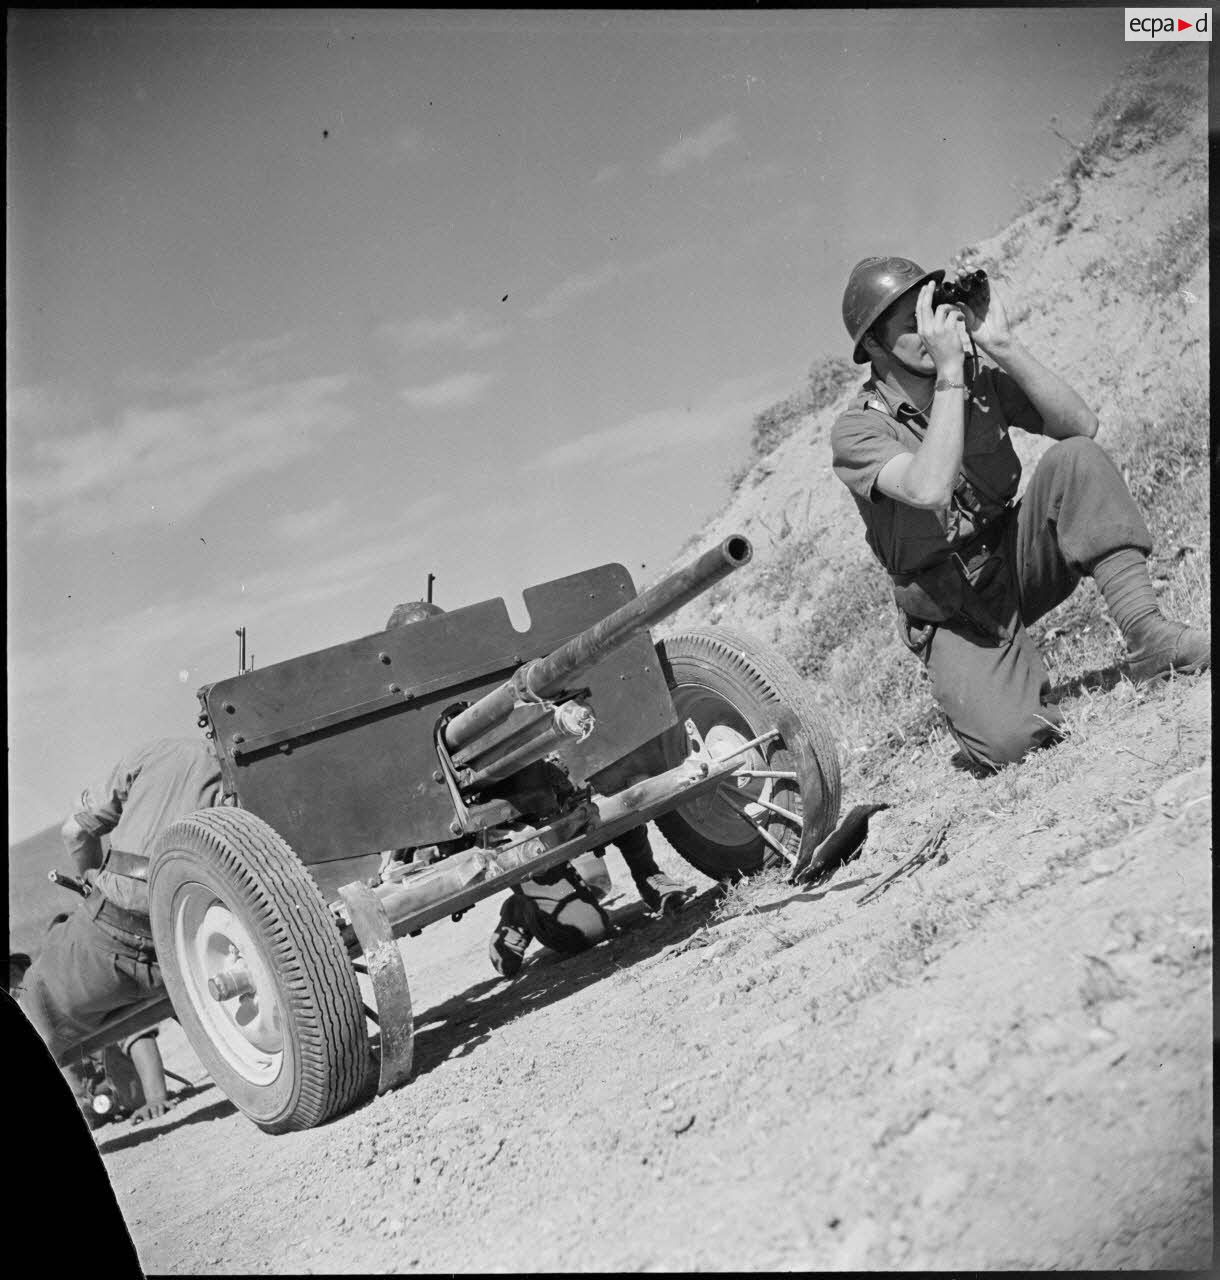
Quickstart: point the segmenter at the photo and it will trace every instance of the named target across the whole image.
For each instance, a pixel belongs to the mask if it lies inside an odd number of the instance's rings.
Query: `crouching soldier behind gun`
[[[178,819],[222,802],[220,766],[211,744],[203,739],[158,739],[140,746],[120,760],[101,784],[86,788],[61,830],[69,857],[90,891],[72,912],[50,930],[40,954],[25,976],[19,1003],[70,1082],[82,1108],[92,1118],[83,1055],[75,1047],[112,1017],[165,992],[153,947],[147,887],[148,856],[159,833]],[[132,1117],[138,1121],[163,1115],[170,1105],[156,1037],[144,1031],[122,1043],[136,1069],[145,1101]],[[110,850],[103,856],[101,835],[110,834]]]

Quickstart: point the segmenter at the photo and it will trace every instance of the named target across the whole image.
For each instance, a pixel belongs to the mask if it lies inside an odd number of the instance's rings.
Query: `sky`
[[[426,593],[447,609],[502,595],[523,628],[522,587],[615,560],[645,587],[728,498],[728,476],[746,456],[753,414],[798,389],[815,359],[850,354],[838,307],[849,268],[868,253],[902,253],[930,269],[1001,226],[1061,168],[1106,88],[1147,46],[1123,43],[1121,8],[765,11],[7,10],[7,338],[8,736],[10,840],[62,820],[81,789],[144,738],[196,734],[197,688],[237,673],[239,626],[257,668],[382,629],[393,604]]]

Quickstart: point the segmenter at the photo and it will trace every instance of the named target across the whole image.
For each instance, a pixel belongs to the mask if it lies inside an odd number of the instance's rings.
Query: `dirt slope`
[[[145,1269],[163,1273],[430,1270],[1204,1267],[1212,1256],[1210,805],[1209,678],[1138,697],[1130,690],[1122,720],[1073,738],[1041,775],[980,783],[954,772],[897,810],[885,839],[816,892],[765,882],[743,914],[717,913],[709,891],[681,922],[653,924],[625,906],[624,936],[574,960],[539,952],[514,984],[493,980],[483,952],[491,907],[406,947],[419,1013],[418,1071],[411,1084],[322,1129],[276,1139],[260,1134],[209,1087],[157,1125],[97,1133]],[[862,906],[857,896],[940,816],[983,806],[994,814],[984,825],[951,825],[944,865],[929,865]]]
[[[1200,448],[1207,440],[1209,304],[1206,51],[1192,46],[1165,46],[1142,72],[1129,75],[1099,107],[1097,125],[1060,176],[1006,227],[958,253],[957,264],[986,267],[1023,343],[1076,387],[1100,416],[1099,443],[1112,449],[1161,432],[1165,418],[1184,409],[1196,416]],[[669,626],[720,624],[746,627],[780,648],[802,672],[830,682],[841,703],[858,673],[838,670],[810,630],[810,622],[856,602],[842,599],[847,578],[881,584],[884,577],[865,546],[853,500],[830,470],[829,428],[867,374],[867,366],[820,411],[805,416],[786,440],[754,464],[723,509],[691,543],[702,547],[737,531],[747,534],[755,546],[751,569],[694,601]],[[1027,469],[1050,442],[1018,432],[1013,437]],[[1206,476],[1176,501],[1207,503]],[[897,240],[878,251],[910,252]],[[887,593],[879,585],[873,595],[889,609]]]
[[[1213,1258],[1212,1158],[1211,679],[1208,674],[1140,693],[1124,682],[1103,692],[1078,682],[1066,698],[1067,742],[982,782],[953,768],[944,738],[895,745],[865,779],[853,762],[866,745],[844,733],[845,807],[872,798],[889,802],[862,854],[817,890],[797,891],[771,875],[718,899],[711,884],[677,922],[644,920],[629,889],[618,912],[622,936],[575,960],[536,950],[516,982],[495,980],[485,956],[493,904],[403,943],[417,1014],[417,1067],[410,1084],[319,1130],[274,1139],[258,1132],[206,1081],[161,1123],[100,1129],[96,1136],[146,1270],[164,1274],[495,1270],[1209,1268]],[[1156,113],[1133,116],[1117,141],[1080,151],[1084,161],[972,257],[1006,273],[1024,303],[1023,336],[1092,395],[1114,440],[1154,419],[1196,357],[1206,371],[1207,269],[1187,235],[1206,196],[1199,56],[1183,45],[1122,102],[1180,101],[1179,128],[1155,131]],[[847,494],[829,474],[825,437],[834,408],[811,418],[757,467],[698,543],[744,528],[756,542],[758,561],[686,621],[735,621],[798,653],[816,602],[866,556]],[[862,905],[858,897],[945,820],[944,856]],[[200,1068],[172,1023],[163,1033],[169,1066],[197,1079]],[[1140,254],[1163,282],[1172,264],[1174,289],[1131,289]],[[802,548],[803,575],[778,583],[786,543]],[[618,854],[610,854],[617,885],[630,885]]]

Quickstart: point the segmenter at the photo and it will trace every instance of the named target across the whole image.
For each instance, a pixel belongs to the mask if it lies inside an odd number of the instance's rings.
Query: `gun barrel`
[[[592,666],[633,637],[668,616],[732,572],[746,565],[752,557],[752,545],[744,535],[733,535],[542,658],[536,659],[520,668],[510,680],[461,712],[444,729],[444,743],[449,751],[456,752],[508,718],[520,698],[547,698],[563,690],[575,676]]]

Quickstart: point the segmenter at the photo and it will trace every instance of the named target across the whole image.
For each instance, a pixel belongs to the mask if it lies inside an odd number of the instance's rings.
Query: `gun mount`
[[[169,997],[193,1047],[223,1091],[256,1123],[270,1132],[309,1127],[353,1105],[364,1094],[371,1048],[365,1013],[375,1018],[379,1089],[386,1090],[409,1076],[414,1035],[401,939],[653,820],[678,854],[711,879],[728,881],[772,863],[797,862],[832,829],[839,810],[838,750],[801,680],[785,661],[752,638],[713,627],[653,641],[650,629],[753,557],[749,540],[736,534],[639,595],[622,565],[607,565],[526,589],[529,629],[514,629],[502,600],[484,601],[201,687],[201,725],[215,742],[228,804],[175,822],[157,841],[149,871],[150,918]],[[365,1005],[357,974],[371,987],[376,1014]]]

